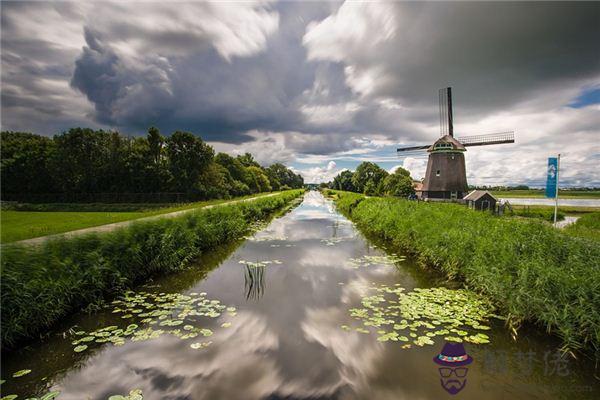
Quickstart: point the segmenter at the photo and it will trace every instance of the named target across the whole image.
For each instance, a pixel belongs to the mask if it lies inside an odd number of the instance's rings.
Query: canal
[[[58,400],[105,399],[139,389],[147,399],[439,399],[448,398],[481,399],[600,399],[600,385],[591,362],[563,358],[555,351],[559,343],[540,330],[524,327],[515,341],[503,323],[481,298],[444,281],[439,275],[419,269],[414,262],[375,240],[367,239],[318,192],[307,192],[301,204],[257,230],[251,237],[201,257],[192,268],[148,283],[109,302],[73,316],[42,339],[2,356],[2,395],[18,394],[18,399],[58,392]],[[464,366],[456,382],[448,382],[447,371],[432,360],[439,355],[447,340],[455,350],[463,346],[472,363]],[[442,386],[443,381],[447,388],[462,388],[456,396],[450,396]]]

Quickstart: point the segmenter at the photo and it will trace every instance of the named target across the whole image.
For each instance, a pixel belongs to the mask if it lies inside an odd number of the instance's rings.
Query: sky
[[[1,128],[51,136],[76,126],[118,130],[127,135],[145,135],[151,125],[167,135],[177,130],[191,131],[221,151],[236,154],[251,152],[263,166],[279,161],[300,172],[308,183],[328,181],[344,169],[354,170],[361,161],[373,161],[389,171],[403,165],[416,179],[423,178],[427,156],[398,158],[396,147],[431,143],[439,137],[438,88],[453,87],[455,136],[465,136],[514,130],[517,143],[469,148],[466,154],[468,183],[480,185],[524,184],[544,186],[547,157],[561,153],[561,186],[600,186],[600,3],[534,2],[530,3],[326,2],[186,2],[1,2]]]

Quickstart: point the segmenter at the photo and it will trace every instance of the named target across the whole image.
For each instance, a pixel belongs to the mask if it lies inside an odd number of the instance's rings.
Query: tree
[[[259,167],[260,169],[260,165],[254,160],[253,156],[249,153],[244,153],[246,154],[237,156],[237,160],[245,167]]]
[[[54,180],[49,169],[49,160],[55,148],[53,141],[49,138],[22,132],[1,132],[0,139],[2,154],[0,167],[1,175],[1,185],[2,193],[48,193],[54,191]]]
[[[387,176],[383,181],[383,186],[382,190],[384,194],[389,196],[406,197],[410,195],[415,193],[413,186],[413,182],[411,178],[409,172],[407,176],[407,171],[399,167],[394,173]]]
[[[96,131],[86,128],[73,128],[68,131],[54,137],[55,150],[50,161],[52,174],[56,180],[58,191],[69,193],[94,193],[108,191],[111,177],[110,166],[110,151],[111,133],[101,130]]]
[[[173,178],[173,189],[183,192],[189,192],[193,190],[203,169],[207,167],[212,160],[214,155],[214,151],[212,147],[206,144],[199,138],[188,132],[175,131],[166,141],[166,150],[169,162],[169,170]]]
[[[371,183],[368,187],[370,194],[379,194],[377,191],[378,186],[383,179],[389,174],[377,165],[371,162],[362,162],[357,168],[352,177],[352,182],[357,192],[366,194],[367,184]]]
[[[338,190],[351,191],[355,193],[356,189],[352,181],[353,173],[348,170],[344,170],[335,177],[332,183],[332,188]]]
[[[246,173],[245,168],[238,158],[235,158],[227,154],[223,153],[218,153],[215,158],[215,162],[219,164],[227,169],[231,175],[233,179],[242,182],[246,179]]]
[[[261,168],[255,166],[247,167],[247,171],[250,177],[250,182],[248,185],[250,189],[253,193],[263,192],[267,192],[272,190],[267,176]]]

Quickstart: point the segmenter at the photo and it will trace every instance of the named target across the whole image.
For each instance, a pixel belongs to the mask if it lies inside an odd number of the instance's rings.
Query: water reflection
[[[260,300],[265,289],[265,281],[264,276],[266,267],[263,265],[249,264],[245,264],[244,275],[244,287],[246,296],[246,300]]]
[[[107,345],[87,354],[73,354],[69,333],[55,335],[31,348],[2,358],[3,371],[12,372],[26,367],[34,370],[30,377],[21,378],[27,386],[10,381],[3,385],[3,394],[18,393],[24,398],[32,394],[32,381],[48,375],[51,389],[62,391],[59,400],[106,399],[110,395],[142,389],[145,399],[370,399],[441,399],[449,396],[440,385],[438,372],[431,360],[440,350],[440,344],[404,350],[395,342],[378,342],[375,335],[343,330],[340,326],[353,323],[348,310],[357,306],[371,284],[401,285],[407,289],[440,285],[433,277],[404,260],[399,266],[376,264],[355,269],[349,260],[386,254],[361,236],[350,222],[336,212],[331,202],[315,192],[308,192],[300,206],[277,220],[238,247],[212,261],[207,254],[197,268],[153,282],[151,290],[158,292],[206,292],[209,297],[237,307],[238,312],[229,328],[218,329],[225,320],[220,318],[207,319],[205,327],[213,330],[212,345],[202,350],[191,350],[190,342],[168,335],[144,342],[127,342],[122,346]],[[459,395],[466,399],[597,398],[600,391],[589,364],[572,364],[570,376],[546,375],[542,361],[533,364],[530,374],[526,375],[509,361],[501,371],[486,369],[490,350],[512,356],[532,350],[540,357],[557,343],[525,330],[517,343],[499,322],[490,333],[491,346],[468,345],[467,349],[474,361],[469,367],[469,383]],[[78,316],[64,330],[76,325],[88,330],[122,322],[106,312],[86,317]],[[274,263],[259,266],[243,260],[281,260],[281,264]],[[587,385],[591,392],[571,392],[568,385]]]

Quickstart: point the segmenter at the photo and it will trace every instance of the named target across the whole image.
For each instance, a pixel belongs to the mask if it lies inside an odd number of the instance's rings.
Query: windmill
[[[462,199],[468,190],[464,154],[468,146],[481,146],[510,143],[514,143],[514,131],[454,138],[453,126],[452,92],[450,87],[439,90],[440,138],[431,145],[426,145],[398,148],[397,152],[402,157],[414,155],[421,155],[425,152],[429,153],[425,178],[423,182],[422,199]]]

